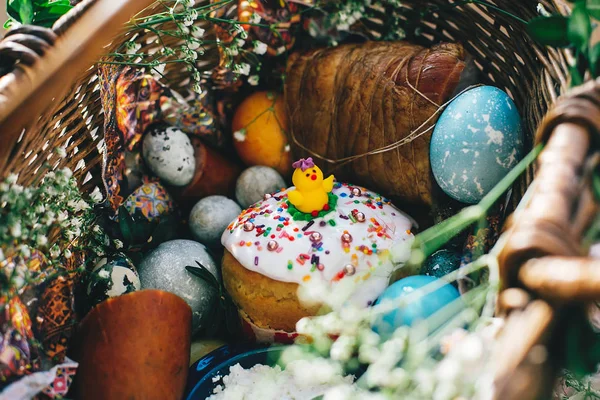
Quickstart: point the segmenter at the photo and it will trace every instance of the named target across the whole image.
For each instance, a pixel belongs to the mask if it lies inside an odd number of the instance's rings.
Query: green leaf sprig
[[[573,50],[575,55],[575,64],[570,66],[571,82],[572,87],[582,85],[587,71],[594,79],[600,75],[600,42],[594,45],[591,40],[594,25],[593,21],[600,21],[600,0],[575,0],[572,12],[570,16],[554,15],[536,17],[527,23],[527,28],[530,35],[543,45],[559,48],[569,48]]]
[[[227,333],[231,335],[238,333],[240,328],[240,322],[237,309],[230,296],[224,287],[210,271],[204,266],[200,262],[196,261],[197,267],[191,266],[186,266],[186,270],[192,274],[202,279],[218,293],[219,306],[212,309],[214,313],[209,320],[216,322],[209,328],[209,332],[206,332],[209,336],[216,333],[219,327],[219,323],[217,322],[224,320]]]
[[[7,12],[9,19],[4,25],[5,29],[17,24],[26,24],[40,26],[49,28],[63,15],[69,11],[72,7],[69,0],[7,0]]]

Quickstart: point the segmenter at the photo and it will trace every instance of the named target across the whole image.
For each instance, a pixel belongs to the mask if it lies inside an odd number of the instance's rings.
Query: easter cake
[[[372,304],[388,285],[391,271],[387,250],[400,241],[413,241],[411,219],[392,205],[389,200],[364,188],[334,181],[334,176],[324,177],[322,172],[310,158],[294,163],[293,187],[278,193],[266,194],[263,199],[242,212],[228,227],[221,238],[225,249],[222,268],[224,284],[243,317],[259,328],[293,332],[298,319],[318,314],[321,305],[301,302],[298,296],[299,286],[316,282],[327,284],[328,289],[351,281],[356,283],[351,296],[351,301],[364,307]]]

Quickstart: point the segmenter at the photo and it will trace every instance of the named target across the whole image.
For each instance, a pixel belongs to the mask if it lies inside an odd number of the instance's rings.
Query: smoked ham
[[[290,119],[290,137],[296,158],[311,156],[323,167],[325,174],[332,172],[339,179],[362,185],[410,203],[431,205],[433,180],[430,172],[429,154],[430,130],[417,137],[409,143],[378,154],[360,157],[348,163],[326,163],[322,158],[338,160],[374,151],[425,131],[435,123],[439,114],[434,115],[440,106],[449,100],[457,88],[466,64],[467,54],[460,44],[439,44],[429,49],[400,40],[400,42],[371,42],[343,45],[333,48],[319,49],[291,55],[287,65],[287,76],[285,88],[285,100]]]

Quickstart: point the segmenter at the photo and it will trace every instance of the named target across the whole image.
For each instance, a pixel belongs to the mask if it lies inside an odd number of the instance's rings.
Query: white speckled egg
[[[194,177],[196,165],[194,155],[194,149],[188,136],[182,131],[176,128],[162,125],[157,125],[149,129],[144,136],[143,145],[143,156],[146,163],[153,173],[163,180],[167,184],[175,186],[184,186],[190,183]]]
[[[436,125],[431,139],[430,158],[433,174],[440,187],[451,197],[462,202],[472,204],[479,202],[522,158],[524,143],[519,114],[516,105],[506,93],[499,89],[491,86],[482,86],[467,91],[454,100],[445,110]]]

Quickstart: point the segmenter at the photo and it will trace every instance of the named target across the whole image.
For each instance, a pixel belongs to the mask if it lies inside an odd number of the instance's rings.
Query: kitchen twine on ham
[[[379,148],[367,152],[338,159],[331,159],[323,156],[306,147],[298,141],[292,129],[290,131],[291,137],[295,145],[306,151],[313,157],[317,158],[330,164],[337,164],[334,169],[339,168],[349,163],[361,158],[383,153],[387,152],[408,144],[434,129],[435,123],[420,131],[438,115],[445,110],[450,103],[467,91],[477,87],[483,86],[483,84],[472,85],[466,88],[442,105],[438,105],[422,93],[407,80],[407,85],[418,94],[432,104],[437,107],[436,111],[424,122],[405,137],[395,142]]]

